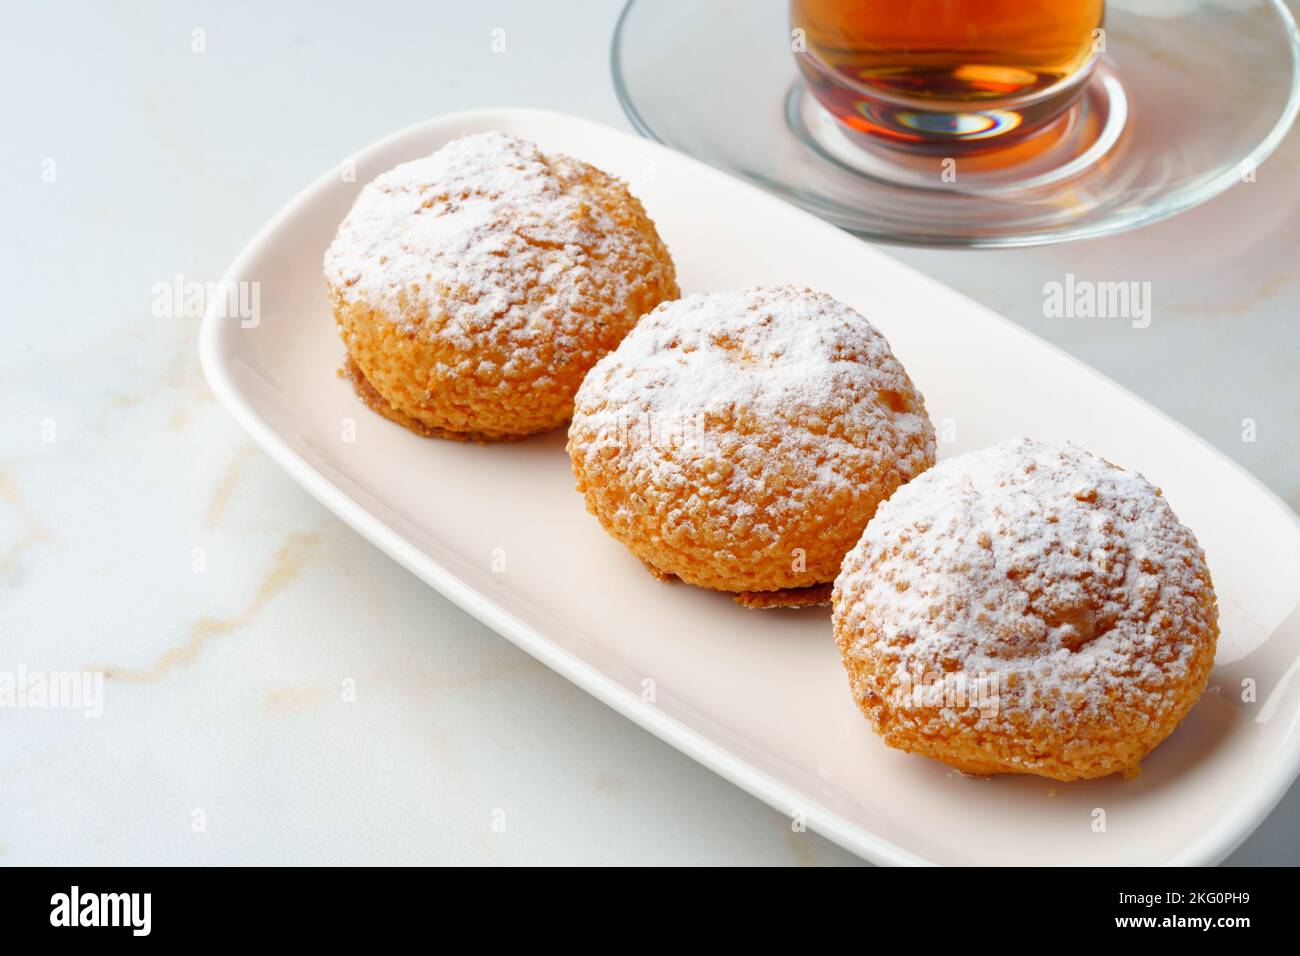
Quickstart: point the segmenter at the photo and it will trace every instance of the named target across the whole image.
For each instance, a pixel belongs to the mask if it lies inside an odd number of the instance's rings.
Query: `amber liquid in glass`
[[[905,95],[974,101],[1026,93],[1052,86],[1082,66],[1093,52],[1094,32],[1102,23],[1103,0],[792,0],[792,23],[805,29],[808,51],[856,84]]]
[[[958,104],[970,110],[1011,106],[1060,85],[1093,61],[1103,17],[1104,0],[791,0],[791,28],[801,31],[807,54],[800,63],[815,95],[834,114],[857,128],[872,124],[871,132],[887,132],[891,124],[887,106],[883,122],[871,124],[874,97],[885,103],[903,99],[912,103]]]

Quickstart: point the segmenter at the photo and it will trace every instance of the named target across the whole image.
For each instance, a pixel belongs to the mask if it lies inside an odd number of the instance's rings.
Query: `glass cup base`
[[[904,95],[854,83],[806,50],[795,57],[807,89],[850,135],[901,151],[943,156],[966,155],[1003,148],[1019,140],[1032,137],[1051,124],[1073,104],[1085,86],[1097,59],[1095,54],[1077,70],[1049,86],[1005,95],[953,99],[937,96]]]
[[[1062,183],[1079,175],[1111,153],[1120,142],[1128,117],[1127,99],[1121,82],[1104,64],[1087,79],[1064,112],[1029,135],[1006,141],[998,140],[977,151],[970,151],[964,143],[950,143],[946,156],[940,144],[924,152],[903,148],[873,135],[854,131],[826,109],[803,81],[793,82],[786,96],[786,121],[791,131],[812,151],[845,170],[884,183],[916,189],[952,193],[995,195]]]

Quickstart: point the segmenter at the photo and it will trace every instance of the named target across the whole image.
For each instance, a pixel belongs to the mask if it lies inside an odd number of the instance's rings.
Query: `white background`
[[[0,152],[5,310],[0,364],[0,670],[110,668],[100,720],[66,712],[6,710],[0,741],[0,863],[851,863],[854,859],[694,764],[559,678],[446,602],[325,513],[262,456],[207,393],[195,356],[197,318],[153,315],[155,282],[217,280],[248,237],[304,185],[380,135],[438,113],[483,106],[538,106],[627,127],[609,79],[608,49],[619,2],[418,2],[3,5],[5,147]],[[1300,279],[1300,134],[1293,134],[1252,182],[1178,219],[1120,237],[1022,252],[885,250],[986,304],[1107,373],[1242,463],[1293,506],[1300,506]],[[1042,285],[1071,272],[1088,279],[1151,281],[1153,325],[1043,318]],[[1300,790],[1295,789],[1230,862],[1300,863]],[[1258,441],[1242,442],[1242,419],[1257,421]],[[506,30],[506,53],[490,51],[495,28]],[[205,30],[206,53],[191,51],[194,29]],[[356,682],[356,703],[340,700],[344,680]],[[505,810],[505,833],[491,829],[496,809]],[[195,549],[202,549],[207,572],[192,572]]]

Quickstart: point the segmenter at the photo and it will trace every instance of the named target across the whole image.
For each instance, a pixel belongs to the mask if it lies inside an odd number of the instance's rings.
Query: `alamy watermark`
[[[710,417],[717,417],[714,413],[700,410],[679,415],[659,417],[633,412],[619,412],[615,420],[602,428],[602,438],[613,442],[621,449],[648,447],[665,452],[695,443],[707,433]]]
[[[256,328],[260,323],[260,282],[254,281],[231,282],[226,280],[203,282],[188,279],[178,272],[171,281],[159,281],[152,286],[152,315],[162,318],[202,317],[210,307],[219,318],[238,319],[242,328]]]
[[[0,709],[60,709],[81,710],[86,718],[98,719],[103,714],[103,693],[104,673],[96,671],[29,671],[22,665],[15,671],[0,671]]]
[[[1044,302],[1043,311],[1046,318],[1118,319],[1130,320],[1133,328],[1144,329],[1151,325],[1151,283],[1147,281],[1102,281],[1080,280],[1072,273],[1067,273],[1064,282],[1050,281],[1043,286]]]
[[[52,927],[118,927],[130,929],[133,936],[139,937],[151,935],[151,892],[82,892],[78,885],[72,885],[68,892],[53,894],[50,899],[51,908],[49,922]]]
[[[996,717],[1000,709],[1001,684],[998,672],[979,672],[972,674],[962,671],[945,672],[916,670],[910,673],[905,671],[898,674],[891,694],[893,705],[900,709],[937,708],[951,710],[976,709],[982,718]]]

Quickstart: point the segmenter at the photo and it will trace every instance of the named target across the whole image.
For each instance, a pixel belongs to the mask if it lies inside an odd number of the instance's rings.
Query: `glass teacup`
[[[817,100],[846,127],[901,148],[924,152],[962,152],[1000,146],[1043,128],[1070,106],[1084,86],[1098,53],[1104,50],[1103,0],[790,0],[793,47],[800,68]]]

